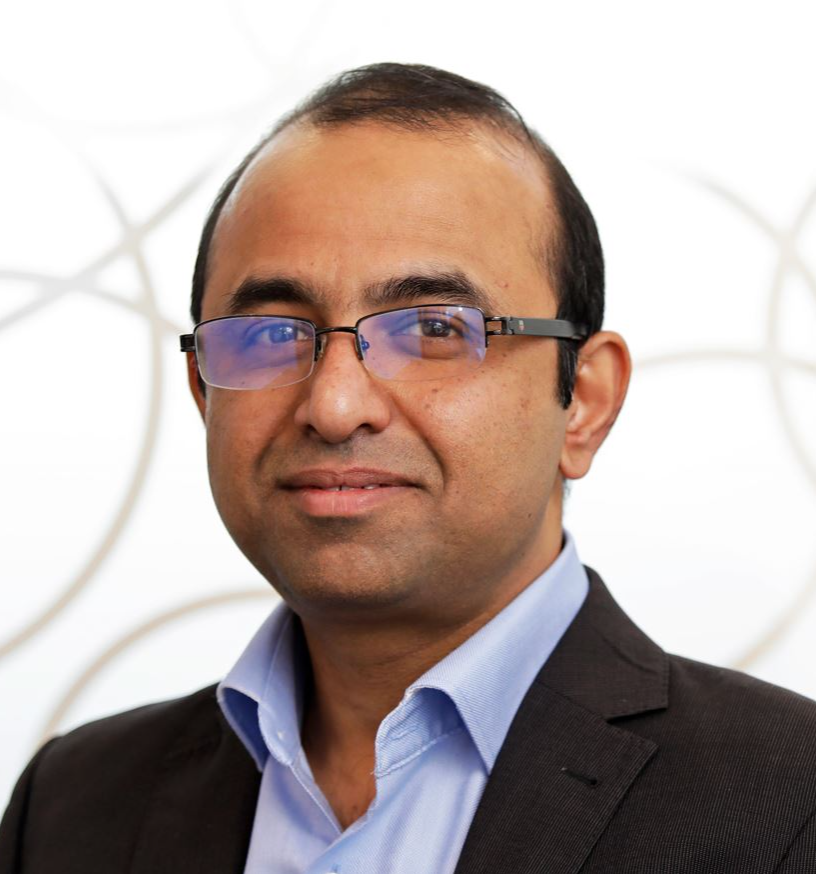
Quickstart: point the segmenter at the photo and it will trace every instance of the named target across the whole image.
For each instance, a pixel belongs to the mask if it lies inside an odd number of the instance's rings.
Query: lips
[[[390,471],[362,468],[353,468],[344,470],[320,468],[302,471],[289,477],[285,477],[280,483],[284,489],[317,489],[329,491],[345,491],[358,489],[369,490],[380,488],[412,486],[416,484],[406,477]]]
[[[364,468],[336,469],[317,468],[302,471],[282,479],[280,485],[284,494],[289,495],[295,506],[310,518],[341,518],[366,517],[373,513],[400,506],[403,500],[412,500],[418,493],[417,483],[402,475],[391,471]]]
[[[370,484],[362,486],[347,485],[333,486],[328,488],[320,487],[322,491],[346,491],[363,489],[364,490],[369,490],[392,487],[389,484],[379,484]],[[315,488],[317,487],[313,486],[311,487]]]

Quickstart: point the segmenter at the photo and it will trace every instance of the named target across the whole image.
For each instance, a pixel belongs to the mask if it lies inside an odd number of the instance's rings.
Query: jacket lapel
[[[657,748],[653,742],[608,722],[612,719],[667,707],[668,659],[621,611],[595,572],[588,569],[591,587],[585,604],[530,688],[515,717],[489,779],[456,868],[456,874],[571,874],[580,870],[628,790]]]
[[[177,874],[184,871],[194,871],[198,874],[243,874],[254,818],[260,781],[260,775],[253,761],[239,740],[224,722],[213,696],[210,716],[201,725],[191,724],[186,734],[176,742],[163,762],[135,849],[130,874]]]

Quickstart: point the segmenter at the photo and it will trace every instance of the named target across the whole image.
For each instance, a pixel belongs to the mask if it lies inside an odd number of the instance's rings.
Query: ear
[[[624,402],[631,373],[631,360],[627,345],[621,336],[614,332],[601,331],[591,336],[580,350],[572,402],[567,412],[567,426],[560,461],[560,471],[566,479],[582,478],[589,470],[595,454],[611,429]]]
[[[199,374],[195,354],[189,350],[186,354],[187,358],[187,363],[188,383],[195,402],[203,419],[205,418],[206,408],[206,397],[202,383]]]

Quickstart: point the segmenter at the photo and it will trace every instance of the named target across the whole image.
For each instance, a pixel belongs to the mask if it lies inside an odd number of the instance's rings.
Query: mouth
[[[376,508],[400,498],[404,498],[417,491],[419,484],[402,475],[389,471],[359,468],[349,469],[315,469],[303,471],[279,481],[282,490],[289,495],[299,509],[308,515],[318,517],[349,517],[369,512]]]
[[[307,488],[317,488],[326,491],[348,491],[361,489],[366,490],[381,488],[386,488],[393,487],[389,484],[381,484],[371,484],[362,486],[344,485],[328,487],[314,486],[304,486]]]
[[[359,489],[368,490],[380,488],[413,486],[417,484],[406,477],[391,471],[363,468],[336,469],[328,468],[316,468],[302,471],[281,480],[281,486],[285,489],[316,489],[328,491],[338,491]]]

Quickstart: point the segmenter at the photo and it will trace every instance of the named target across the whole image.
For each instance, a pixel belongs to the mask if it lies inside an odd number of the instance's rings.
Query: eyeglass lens
[[[195,331],[196,353],[202,378],[211,386],[238,389],[258,389],[271,386],[282,387],[309,377],[314,363],[315,333],[312,324],[303,320],[274,317],[246,316],[220,319],[200,325]]]
[[[402,381],[429,380],[459,375],[478,366],[485,357],[485,336],[484,317],[479,309],[458,306],[428,305],[375,314],[361,319],[358,324],[359,343],[367,369],[381,378]],[[214,320],[198,326],[195,332],[196,352],[202,376],[206,383],[218,387],[244,389],[287,386],[307,378],[314,367],[316,334],[313,326],[309,321],[273,316],[242,316]]]
[[[359,327],[360,341],[366,365],[370,371],[385,379],[403,381],[426,380],[454,376],[478,366],[484,358],[485,350],[484,318],[479,310],[465,307],[449,306],[424,306],[376,314],[361,320]]]

